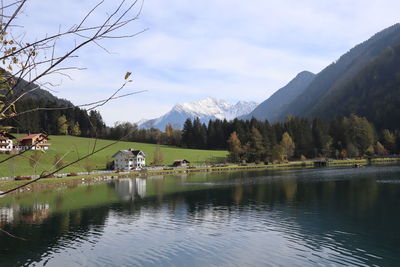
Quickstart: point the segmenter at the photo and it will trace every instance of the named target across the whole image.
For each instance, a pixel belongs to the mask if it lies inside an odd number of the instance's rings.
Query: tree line
[[[208,124],[201,123],[200,119],[186,119],[182,130],[174,129],[171,125],[167,125],[164,132],[157,129],[141,129],[135,124],[127,122],[117,123],[111,127],[106,126],[99,112],[93,110],[89,111],[71,106],[67,108],[61,104],[45,100],[23,99],[18,103],[17,110],[21,112],[39,107],[52,107],[51,108],[23,114],[14,119],[5,121],[7,126],[12,126],[14,132],[44,132],[54,135],[72,135],[86,137],[95,137],[108,139],[169,145],[187,148],[221,150],[230,150],[230,161],[266,162],[323,157],[340,158],[395,154],[400,154],[400,130],[376,129],[374,125],[365,118],[353,114],[349,116],[327,121],[317,117],[311,121],[303,118],[288,116],[284,122],[278,122],[271,124],[267,121],[249,120],[210,120]],[[57,106],[61,109],[53,109]]]
[[[118,123],[113,127],[107,128],[105,138],[112,139],[122,138],[127,141],[144,142],[149,143],[179,146],[185,148],[221,150],[230,150],[230,161],[267,162],[323,157],[327,157],[340,159],[366,156],[396,154],[400,153],[400,130],[391,131],[387,129],[377,130],[366,118],[355,115],[351,115],[347,117],[338,118],[328,122],[320,118],[316,118],[311,121],[303,118],[288,116],[284,122],[278,122],[271,124],[267,121],[259,121],[255,119],[247,120],[212,120],[207,124],[202,123],[198,118],[193,120],[187,118],[182,130],[173,129],[171,125],[167,126],[164,132],[157,129],[140,129],[137,125],[129,123]]]
[[[285,122],[279,122],[271,124],[267,121],[262,122],[254,119],[244,121],[236,119],[232,121],[220,120],[212,120],[207,125],[201,124],[199,119],[187,120],[184,125],[182,132],[181,146],[190,148],[209,149],[229,149],[231,161],[267,162],[322,157],[338,158],[357,157],[379,155],[398,154],[400,150],[400,130],[391,131],[387,129],[376,130],[373,124],[365,118],[353,114],[348,117],[344,117],[327,122],[319,118],[311,120],[290,116],[286,118]]]
[[[53,135],[72,135],[85,137],[104,136],[107,128],[100,113],[94,110],[87,111],[87,110],[72,106],[68,106],[59,102],[51,101],[44,99],[39,99],[27,98],[19,100],[16,106],[17,111],[20,115],[16,117],[2,121],[3,126],[12,127],[12,131],[16,133],[37,133],[42,132]],[[24,113],[24,112],[40,108],[40,110],[31,112]]]

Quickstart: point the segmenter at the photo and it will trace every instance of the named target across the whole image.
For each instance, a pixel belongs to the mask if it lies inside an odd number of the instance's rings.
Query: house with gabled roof
[[[35,134],[30,134],[26,136],[24,136],[18,139],[18,144],[14,146],[14,149],[21,151],[28,150],[48,150],[50,145],[48,136],[42,133],[39,133]]]
[[[114,160],[114,169],[117,170],[123,170],[127,171],[132,170],[137,170],[143,168],[145,165],[145,161],[146,155],[143,151],[139,150],[132,149],[129,149],[125,150],[120,150],[117,152],[112,156]]]
[[[6,152],[10,152],[13,148],[13,139],[16,139],[16,137],[4,131],[0,131],[0,152],[4,153]]]

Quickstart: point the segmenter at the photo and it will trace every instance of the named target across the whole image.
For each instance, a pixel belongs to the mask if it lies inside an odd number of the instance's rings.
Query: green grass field
[[[48,151],[41,153],[40,163],[37,167],[36,174],[40,174],[44,170],[48,171],[53,169],[53,163],[56,154],[66,155],[63,160],[65,164],[76,160],[78,156],[82,157],[92,151],[95,139],[67,136],[49,136],[51,145]],[[186,149],[168,146],[160,146],[164,159],[164,165],[171,165],[175,159],[187,159],[193,164],[201,164],[207,161],[209,162],[222,161],[226,158],[228,151],[200,150]],[[88,159],[95,167],[96,171],[105,169],[107,159],[111,161],[111,156],[120,149],[126,149],[131,148],[143,150],[147,154],[146,163],[148,166],[153,160],[153,154],[157,145],[149,144],[129,142],[120,142],[100,152],[95,154]],[[20,175],[27,175],[34,174],[34,170],[29,163],[29,157],[34,152],[30,151],[0,164],[0,177]],[[61,173],[74,172],[80,172],[85,171],[84,165],[85,161],[62,170]],[[96,148],[100,148],[115,141],[107,140],[97,140]],[[1,154],[0,161],[10,156],[6,154]]]

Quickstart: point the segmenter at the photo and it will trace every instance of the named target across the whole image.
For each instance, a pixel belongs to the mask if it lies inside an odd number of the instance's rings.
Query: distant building
[[[11,139],[16,139],[16,137],[6,132],[2,131],[0,131],[0,152],[10,152],[13,148],[13,140]]]
[[[45,134],[41,133],[36,133],[38,134],[30,134],[26,136],[24,136],[18,139],[18,144],[14,145],[14,149],[18,151],[31,150],[48,150],[50,145],[52,144],[48,143],[49,138]]]
[[[146,155],[143,151],[139,150],[130,149],[126,150],[120,150],[112,156],[114,159],[114,169],[117,170],[127,170],[125,171],[131,170],[140,169],[144,167],[145,165],[145,159]]]
[[[173,162],[173,167],[186,167],[190,165],[190,162],[188,160],[184,159],[178,159]]]

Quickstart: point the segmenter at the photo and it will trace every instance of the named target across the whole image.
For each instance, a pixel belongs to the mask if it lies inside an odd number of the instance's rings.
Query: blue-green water
[[[285,171],[234,172],[230,173],[126,179],[99,185],[81,185],[45,193],[17,195],[7,198],[0,199],[0,227],[13,235],[27,240],[22,240],[0,233],[0,266],[42,265],[51,266],[311,266],[319,265],[375,266],[400,266],[400,166],[387,166],[356,169],[316,169]]]

